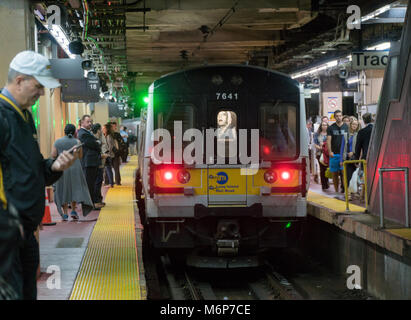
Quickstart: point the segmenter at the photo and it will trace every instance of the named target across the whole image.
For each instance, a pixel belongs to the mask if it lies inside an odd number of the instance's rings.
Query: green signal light
[[[288,222],[285,227],[287,229],[291,227],[291,222]]]
[[[147,104],[149,101],[149,97],[147,96],[143,98],[143,101]]]

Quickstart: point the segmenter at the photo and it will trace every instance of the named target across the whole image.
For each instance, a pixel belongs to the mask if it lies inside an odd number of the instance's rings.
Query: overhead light
[[[392,5],[387,5],[380,8],[375,11],[371,12],[371,13],[366,15],[362,17],[361,18],[361,22],[364,22],[368,20],[372,19],[385,12],[391,9],[392,7]]]
[[[306,71],[299,73],[298,73],[291,75],[291,78],[294,79],[309,75],[317,73],[324,70],[333,68],[337,66],[338,64],[338,60],[333,60],[319,66],[309,69]]]
[[[390,49],[391,45],[391,42],[385,42],[378,44],[379,45],[370,46],[364,49],[367,50],[385,50]]]
[[[351,84],[355,83],[360,82],[360,79],[356,77],[352,78],[350,78],[346,80],[347,82],[347,84]]]

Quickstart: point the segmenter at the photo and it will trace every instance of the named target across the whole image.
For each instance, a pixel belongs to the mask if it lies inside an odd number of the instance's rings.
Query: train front
[[[255,258],[264,249],[293,246],[299,234],[301,221],[306,217],[307,163],[307,147],[304,98],[297,83],[284,75],[259,68],[236,66],[199,68],[170,75],[155,82],[150,88],[150,100],[146,115],[144,157],[140,167],[144,197],[144,224],[153,248],[188,252],[188,263],[197,266],[246,266],[258,264]]]

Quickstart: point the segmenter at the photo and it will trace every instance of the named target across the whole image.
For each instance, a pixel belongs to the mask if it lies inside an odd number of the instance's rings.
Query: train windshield
[[[297,135],[297,108],[294,104],[278,102],[266,102],[259,105],[260,121],[260,153],[262,159],[294,158],[297,154],[297,143],[296,139]]]
[[[182,130],[183,134],[187,129],[196,128],[195,123],[195,108],[193,104],[189,103],[171,103],[167,106],[166,111],[159,111],[157,114],[157,128],[163,128],[168,130],[173,137],[174,133],[174,122],[178,121],[182,121]]]

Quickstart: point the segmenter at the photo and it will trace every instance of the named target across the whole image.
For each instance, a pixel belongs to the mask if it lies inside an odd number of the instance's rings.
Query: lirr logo
[[[226,183],[228,180],[228,175],[224,172],[218,172],[217,175],[217,183],[222,185]]]

